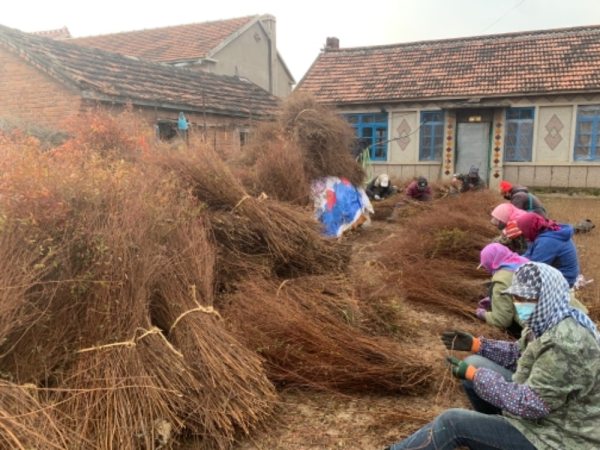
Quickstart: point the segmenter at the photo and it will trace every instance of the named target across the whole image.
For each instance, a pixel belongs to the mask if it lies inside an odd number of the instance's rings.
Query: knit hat
[[[428,183],[426,178],[422,176],[420,176],[417,180],[417,185],[419,190],[421,190],[427,187]]]
[[[509,182],[505,180],[502,180],[500,183],[499,188],[500,186],[500,191],[502,194],[507,193],[513,188],[513,185]]]
[[[479,176],[479,169],[478,167],[473,165],[474,166],[471,166],[468,173],[468,177],[471,178],[478,178]]]

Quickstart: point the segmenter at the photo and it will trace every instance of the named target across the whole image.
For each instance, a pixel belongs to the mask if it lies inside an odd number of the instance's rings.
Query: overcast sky
[[[26,31],[39,31],[67,27],[73,36],[77,37],[216,20],[258,14],[273,14],[277,20],[277,44],[280,54],[298,82],[322,49],[327,36],[339,37],[341,47],[365,46],[508,32],[600,24],[600,0],[334,0],[308,0],[291,2],[287,0],[177,0],[173,1],[89,0],[3,0],[0,4],[0,24]]]

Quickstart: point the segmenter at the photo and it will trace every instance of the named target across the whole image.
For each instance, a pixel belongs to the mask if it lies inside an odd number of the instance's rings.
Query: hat
[[[421,176],[417,179],[417,185],[420,187],[426,187],[428,184],[427,180],[425,177]]]
[[[471,178],[475,178],[479,176],[479,169],[478,167],[473,165],[474,166],[471,166],[469,170],[468,175]]]
[[[505,180],[502,180],[499,185],[501,194],[502,193],[508,193],[513,187],[513,185],[509,182]]]
[[[381,174],[379,177],[379,185],[384,188],[387,188],[389,185],[389,178],[387,174]]]
[[[514,273],[511,286],[507,289],[502,291],[503,294],[508,294],[528,299],[534,299],[539,297],[542,285],[542,276],[539,267],[534,263],[529,262],[523,265]]]

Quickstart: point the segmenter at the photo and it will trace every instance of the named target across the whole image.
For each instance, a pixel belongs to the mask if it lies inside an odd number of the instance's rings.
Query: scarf
[[[495,207],[491,214],[492,217],[496,219],[503,224],[507,224],[511,220],[515,220],[526,212],[522,210],[509,203],[502,203]]]
[[[556,269],[544,263],[530,262],[521,266],[515,273],[510,290],[518,294],[518,288],[527,292],[526,298],[538,298],[537,304],[526,324],[538,338],[545,332],[566,318],[571,317],[590,332],[600,344],[600,336],[595,325],[589,317],[581,311],[570,306],[570,290],[567,282],[563,275]]]
[[[504,245],[497,243],[492,243],[483,248],[480,254],[480,262],[482,267],[492,274],[501,269],[504,269],[513,272],[517,270],[520,266],[530,261],[528,259],[523,257],[512,251]]]
[[[544,218],[536,213],[526,212],[515,220],[518,227],[522,232],[523,236],[529,241],[532,242],[544,231],[555,231],[560,230],[560,225],[554,221]]]

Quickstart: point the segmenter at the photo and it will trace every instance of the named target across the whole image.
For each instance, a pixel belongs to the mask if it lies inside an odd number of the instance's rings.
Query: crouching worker
[[[428,182],[426,178],[420,175],[417,179],[412,181],[407,187],[405,191],[406,196],[410,199],[420,201],[430,201],[432,198],[432,191],[430,186],[428,186]]]
[[[366,193],[370,200],[380,200],[385,198],[397,192],[397,188],[391,185],[389,177],[387,174],[380,174],[369,183],[365,189]]]
[[[475,352],[480,362],[473,364],[474,356],[463,361],[453,357],[448,357],[453,375],[462,380],[475,410],[450,409],[403,441],[388,447],[393,450],[412,449],[432,450],[465,447],[472,450],[485,449],[525,450],[567,449],[590,450],[600,448],[600,337],[594,324],[587,315],[569,306],[569,287],[563,276],[555,269],[545,264],[529,262],[515,272],[511,286],[506,292],[512,295],[515,302],[532,303],[532,313],[525,323],[531,331],[519,342],[508,342],[477,338],[460,331],[445,332],[441,339],[448,349]]]

